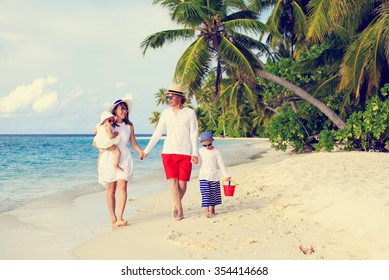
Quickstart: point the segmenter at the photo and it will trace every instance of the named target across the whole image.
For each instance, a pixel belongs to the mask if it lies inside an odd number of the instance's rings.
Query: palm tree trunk
[[[293,92],[297,95],[317,108],[323,113],[340,129],[345,129],[347,126],[343,120],[333,111],[326,105],[322,102],[318,100],[299,87],[277,76],[259,69],[256,69],[256,73],[261,77],[268,80],[272,81],[284,87]]]
[[[214,96],[215,100],[217,98],[219,94],[219,90],[220,84],[222,77],[221,62],[219,58],[218,57],[217,64],[216,74],[215,83],[215,89]]]

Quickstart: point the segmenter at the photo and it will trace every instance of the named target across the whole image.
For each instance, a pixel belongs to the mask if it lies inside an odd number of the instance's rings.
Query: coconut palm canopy
[[[141,44],[144,55],[149,48],[161,48],[167,43],[173,43],[179,40],[186,40],[191,43],[178,60],[174,75],[174,80],[187,87],[190,96],[197,96],[211,72],[215,72],[213,95],[212,101],[222,98],[228,99],[238,107],[238,96],[245,96],[244,101],[259,109],[261,91],[256,78],[261,77],[279,84],[298,96],[312,104],[325,114],[337,127],[342,128],[346,126],[343,120],[322,102],[295,85],[278,76],[263,71],[263,64],[258,57],[264,54],[285,54],[298,60],[300,51],[304,48],[308,50],[311,45],[318,44],[325,46],[318,56],[305,61],[313,70],[316,65],[325,65],[332,70],[333,75],[324,84],[317,86],[327,95],[341,94],[348,106],[352,106],[353,100],[364,101],[374,95],[380,95],[379,89],[389,81],[389,42],[389,4],[387,0],[277,0],[259,1],[227,0],[223,1],[189,0],[185,1],[169,0],[156,0],[152,3],[168,8],[172,19],[184,28],[180,29],[161,31],[147,37]],[[272,12],[266,25],[258,20],[259,12],[272,6]],[[268,34],[268,46],[262,43],[260,37]]]
[[[159,4],[169,9],[172,19],[185,27],[183,29],[169,30],[158,32],[147,37],[141,44],[144,55],[149,48],[157,48],[162,47],[167,43],[172,43],[178,40],[188,40],[192,42],[178,60],[174,77],[176,81],[188,87],[189,92],[193,94],[200,89],[209,72],[216,66],[216,74],[214,96],[218,96],[222,74],[225,68],[233,68],[244,74],[244,81],[255,81],[255,73],[253,67],[259,61],[255,55],[257,53],[269,53],[268,46],[248,35],[253,35],[258,38],[261,33],[268,31],[266,25],[259,21],[257,14],[250,10],[253,4],[248,1],[189,1],[155,0],[153,4]]]
[[[327,44],[328,48],[319,59],[323,63],[333,63],[335,59],[335,65],[340,65],[339,70],[335,75],[339,78],[338,91],[345,90],[354,94],[356,99],[363,102],[367,99],[375,95],[379,95],[379,90],[384,84],[389,82],[389,31],[389,2],[386,0],[360,0],[356,1],[344,0],[311,0],[308,5],[309,15],[309,26],[306,37],[307,45],[316,44]]]
[[[216,73],[215,77],[214,100],[219,96],[222,75],[228,72],[235,73],[238,80],[234,87],[230,88],[230,93],[236,93],[238,88],[252,96],[256,86],[256,80],[258,76],[271,80],[282,85],[320,109],[325,114],[339,127],[345,127],[344,123],[330,108],[320,101],[314,98],[302,89],[288,82],[281,78],[262,71],[263,64],[258,57],[265,53],[270,55],[270,49],[258,39],[261,34],[272,31],[269,26],[259,21],[257,11],[275,1],[250,1],[228,0],[224,1],[200,0],[185,1],[167,0],[155,0],[153,4],[158,4],[169,9],[172,20],[185,27],[181,29],[161,31],[147,37],[141,44],[144,55],[149,48],[161,48],[167,43],[172,43],[178,40],[186,40],[193,41],[178,60],[174,75],[175,81],[187,87],[190,97],[199,92],[208,74],[214,69]],[[276,31],[272,32],[277,35]]]

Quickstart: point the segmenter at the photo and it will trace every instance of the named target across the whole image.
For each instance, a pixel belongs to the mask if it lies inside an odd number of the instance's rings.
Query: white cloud
[[[48,78],[39,78],[34,80],[31,84],[27,85],[20,85],[8,95],[0,99],[0,113],[5,114],[20,112],[20,111],[24,113],[29,112],[31,109],[37,113],[41,113],[47,110],[57,99],[57,93],[48,89],[48,87],[58,82],[58,78],[51,76],[46,77]]]
[[[44,112],[47,110],[57,101],[58,97],[56,92],[51,92],[44,95],[34,102],[32,106],[33,111],[40,113]]]

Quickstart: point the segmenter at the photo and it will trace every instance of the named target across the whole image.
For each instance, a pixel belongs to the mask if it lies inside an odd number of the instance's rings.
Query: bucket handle
[[[228,185],[228,186],[232,185],[236,186],[236,184],[234,180],[230,179],[231,180],[224,180],[222,183],[222,185]],[[228,182],[228,184],[224,184],[227,182]]]

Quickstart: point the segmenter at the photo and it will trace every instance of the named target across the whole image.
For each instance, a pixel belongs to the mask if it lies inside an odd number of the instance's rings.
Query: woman
[[[119,132],[120,140],[117,146],[118,146],[121,152],[120,161],[120,166],[124,171],[117,170],[113,167],[114,153],[109,151],[114,148],[110,147],[104,150],[100,150],[101,155],[98,164],[99,183],[107,185],[107,202],[111,220],[113,225],[122,226],[127,225],[127,221],[122,217],[124,212],[127,199],[127,184],[132,184],[133,168],[133,160],[128,145],[129,141],[134,150],[142,157],[143,155],[143,151],[136,141],[133,123],[129,122],[129,114],[132,108],[132,101],[129,99],[118,99],[108,108],[117,119],[113,125],[113,131]],[[116,199],[116,190],[118,194]]]

